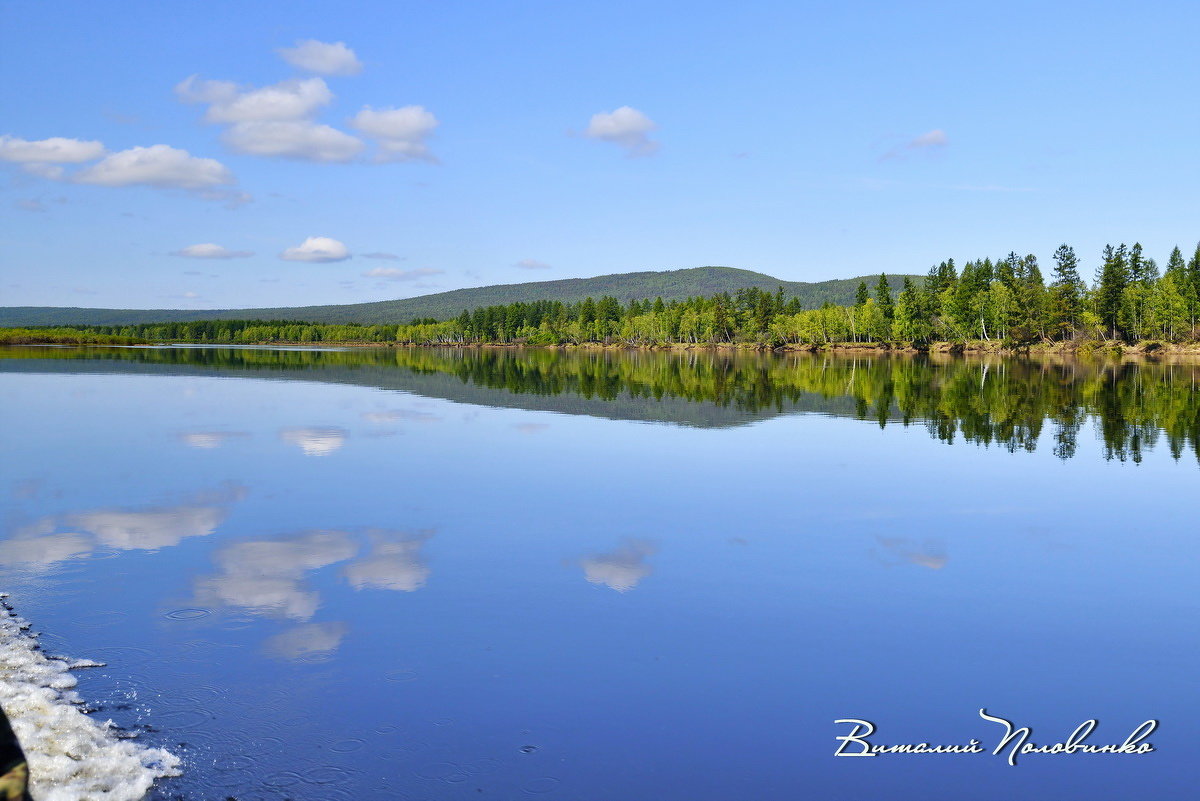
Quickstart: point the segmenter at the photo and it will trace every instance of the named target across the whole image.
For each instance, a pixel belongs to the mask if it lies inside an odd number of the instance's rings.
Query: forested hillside
[[[164,309],[153,310],[56,307],[0,307],[0,326],[111,325],[208,320],[285,320],[315,323],[354,323],[368,325],[407,323],[415,319],[446,319],[475,308],[541,300],[572,303],[609,296],[623,302],[660,297],[666,302],[751,288],[774,292],[781,286],[787,299],[795,298],[803,309],[817,308],[826,303],[850,303],[861,277],[812,283],[783,281],[762,273],[726,267],[704,267],[684,270],[615,274],[590,278],[509,284],[463,289],[403,299],[356,304],[246,309],[194,310]]]

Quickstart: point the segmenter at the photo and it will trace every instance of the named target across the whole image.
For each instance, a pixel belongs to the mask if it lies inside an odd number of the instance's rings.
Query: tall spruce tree
[[[865,281],[860,281],[855,296],[855,307],[860,308],[866,304],[870,297],[869,290]]]
[[[876,287],[876,300],[886,321],[891,322],[894,316],[894,306],[890,286],[888,282],[886,274],[881,274]]]
[[[1107,244],[1103,252],[1103,263],[1097,276],[1097,285],[1095,295],[1096,312],[1103,327],[1109,331],[1114,339],[1118,337],[1118,329],[1124,292],[1129,283],[1129,277],[1126,246],[1122,244],[1116,248]]]
[[[1017,300],[1021,307],[1020,312],[1021,324],[1029,328],[1031,336],[1045,337],[1047,325],[1047,299],[1044,281],[1035,255],[1029,254],[1021,260],[1020,281],[1017,290]]]
[[[1086,288],[1078,271],[1078,262],[1075,252],[1070,246],[1063,244],[1054,253],[1055,264],[1053,280],[1050,287],[1048,316],[1051,335],[1055,337],[1064,337],[1072,335],[1078,330]]]

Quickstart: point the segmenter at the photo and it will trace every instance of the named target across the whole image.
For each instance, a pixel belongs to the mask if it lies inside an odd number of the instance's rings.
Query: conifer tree
[[[867,285],[865,281],[860,281],[855,296],[855,307],[860,308],[864,305],[870,297],[870,294]]]
[[[1110,245],[1106,246],[1103,253],[1104,260],[1097,276],[1097,286],[1095,296],[1095,310],[1103,327],[1109,330],[1114,340],[1118,335],[1118,328],[1124,292],[1129,283],[1127,248],[1122,244],[1115,249]]]
[[[890,286],[887,279],[886,274],[881,274],[876,287],[876,300],[886,321],[891,322],[894,315],[894,306]]]
[[[1070,335],[1078,330],[1086,288],[1078,272],[1078,262],[1075,252],[1070,246],[1064,244],[1059,246],[1054,255],[1055,264],[1054,277],[1050,287],[1049,296],[1048,323],[1052,336],[1061,337]]]

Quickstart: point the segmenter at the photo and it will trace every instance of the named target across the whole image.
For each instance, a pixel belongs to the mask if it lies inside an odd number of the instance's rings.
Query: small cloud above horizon
[[[231,81],[205,79],[193,74],[175,86],[175,94],[183,103],[207,105],[204,122],[229,125],[221,139],[232,151],[244,154],[324,162],[344,162],[352,160],[365,148],[365,143],[353,136],[311,119],[335,97],[321,77],[290,79],[262,87],[241,86]]]
[[[311,39],[297,41],[293,47],[276,49],[276,53],[285,61],[298,69],[323,75],[340,76],[351,76],[361,73],[363,66],[355,52],[343,42],[328,43]]]
[[[251,257],[255,254],[250,251],[234,251],[213,243],[202,243],[188,246],[172,252],[170,255],[178,257],[200,259],[230,259]]]
[[[76,164],[98,159],[106,153],[106,149],[100,141],[53,137],[42,140],[26,140],[4,134],[0,139],[0,160],[25,164]]]
[[[278,255],[281,260],[316,263],[328,263],[341,261],[349,259],[351,255],[343,242],[327,237],[308,237],[303,243],[295,247],[287,248]]]
[[[389,252],[373,252],[369,253],[360,254],[360,258],[383,260],[396,261],[403,260],[403,257]]]
[[[583,136],[617,145],[625,150],[627,157],[633,158],[653,155],[658,151],[660,144],[650,139],[649,134],[658,128],[657,124],[642,112],[629,106],[622,106],[610,112],[603,112],[593,115]]]
[[[552,269],[551,265],[534,259],[525,258],[517,262],[514,266],[520,269],[529,270],[545,270]]]
[[[202,199],[226,201],[227,205],[234,206],[251,201],[250,195],[231,188],[236,182],[234,174],[224,165],[214,159],[193,156],[188,151],[163,144],[131,147],[111,154],[100,141],[56,137],[40,140],[25,140],[4,134],[0,139],[0,160],[20,164],[26,173],[49,180],[110,187],[144,186],[153,188],[185,190]],[[62,165],[82,165],[94,161],[69,173]]]
[[[432,163],[439,163],[437,159],[429,149],[425,140],[432,135],[439,122],[433,114],[418,104],[399,108],[388,108],[376,109],[366,105],[351,121],[351,126],[360,132],[376,140],[378,147],[375,161],[382,162],[426,161]]]

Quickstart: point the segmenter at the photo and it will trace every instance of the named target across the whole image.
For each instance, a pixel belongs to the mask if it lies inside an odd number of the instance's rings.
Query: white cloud
[[[23,164],[23,169],[30,174],[50,180],[61,180],[65,174],[63,167],[59,165],[40,162],[27,162]]]
[[[249,122],[238,123],[225,132],[223,139],[230,148],[238,152],[252,155],[290,158],[323,162],[346,162],[351,160],[365,148],[363,142],[350,135],[326,125],[304,120],[297,121]]]
[[[319,531],[273,540],[246,541],[226,546],[216,556],[216,561],[226,572],[256,575],[277,575],[298,576],[305,572],[349,559],[356,555],[358,549],[348,534],[338,531]]]
[[[439,123],[435,116],[423,107],[414,105],[395,109],[374,109],[369,106],[364,107],[353,119],[351,124],[354,128],[376,140],[379,147],[377,161],[413,161],[417,160],[437,162],[425,142]]]
[[[401,257],[395,254],[387,252],[373,252],[369,253],[361,254],[361,258],[395,261],[402,260]]]
[[[205,121],[230,125],[223,135],[224,143],[236,152],[267,157],[279,157],[328,162],[352,161],[364,148],[364,143],[349,134],[312,120],[318,111],[332,101],[333,94],[321,78],[295,79],[260,88],[240,87],[232,82],[205,80],[192,76],[175,86],[176,95],[184,102],[208,104]]]
[[[332,101],[333,95],[322,78],[294,79],[259,88],[240,88],[232,82],[205,80],[192,76],[175,86],[176,94],[183,102],[209,104],[204,120],[211,123],[227,123],[306,120]]]
[[[175,94],[182,102],[189,103],[220,104],[227,103],[236,97],[240,91],[238,85],[230,81],[224,81],[201,79],[196,75],[192,75],[182,81],[174,87]]]
[[[409,281],[443,273],[444,271],[438,269],[422,268],[407,270],[377,267],[362,273],[363,277],[379,278],[396,281]]]
[[[342,640],[348,631],[348,626],[342,622],[322,622],[318,623],[305,623],[270,637],[264,643],[264,647],[269,655],[290,660],[313,661],[329,657],[339,648]]]
[[[58,562],[89,555],[94,548],[90,538],[78,533],[63,533],[32,537],[19,537],[0,542],[0,564],[7,565],[20,564],[24,565],[51,566]]]
[[[514,264],[517,268],[529,270],[542,270],[551,269],[551,265],[545,263],[534,259],[523,259]]]
[[[189,446],[200,449],[212,449],[222,446],[228,439],[247,435],[243,432],[229,432],[197,431],[181,433],[180,439]]]
[[[224,547],[216,554],[215,559],[221,569],[219,574],[198,579],[195,584],[197,600],[201,603],[210,603],[243,608],[259,614],[272,614],[300,620],[308,620],[320,606],[320,595],[306,586],[303,580],[306,573],[354,557],[359,549],[346,532],[322,531],[275,540],[262,540],[237,543]]]
[[[253,256],[253,252],[245,251],[234,251],[213,243],[205,243],[187,246],[170,254],[172,255],[185,258],[208,259],[226,259],[243,258]]]
[[[606,586],[623,593],[632,589],[653,571],[652,566],[646,563],[645,558],[656,553],[656,548],[649,542],[633,540],[625,543],[614,552],[595,554],[581,561],[587,580],[592,583]]]
[[[301,245],[284,250],[278,257],[284,260],[323,263],[342,261],[351,257],[345,245],[340,241],[326,237],[308,237]]]
[[[54,163],[80,163],[98,159],[106,153],[104,145],[98,141],[54,137],[42,140],[25,140],[8,135],[0,136],[0,160],[12,162],[45,164]]]
[[[181,506],[137,512],[102,510],[72,515],[66,518],[68,524],[94,533],[101,544],[124,550],[153,550],[176,545],[187,537],[211,535],[226,516],[226,510],[220,507],[200,506]]]
[[[424,586],[430,572],[420,552],[424,543],[430,536],[429,532],[410,535],[399,532],[372,532],[373,547],[370,554],[345,566],[341,572],[353,589],[360,590],[369,588],[413,592]]]
[[[109,155],[99,162],[76,173],[73,177],[74,182],[107,186],[126,186],[141,185],[162,188],[205,189],[234,183],[235,179],[231,171],[216,160],[191,156],[187,151],[164,145],[154,145],[147,147],[135,147]]]
[[[358,74],[362,69],[362,65],[353,50],[346,46],[344,42],[328,43],[312,40],[297,41],[293,48],[281,48],[276,51],[286,62],[302,70],[327,75],[348,76]]]
[[[604,112],[593,115],[587,128],[584,133],[586,137],[612,143],[624,148],[628,157],[649,156],[658,151],[659,143],[649,139],[649,133],[657,129],[657,125],[644,113],[628,106],[623,106],[611,112]]]
[[[304,454],[308,456],[324,456],[335,451],[343,446],[346,438],[346,431],[339,428],[323,428],[306,427],[285,429],[280,432],[281,440],[300,447]]]

